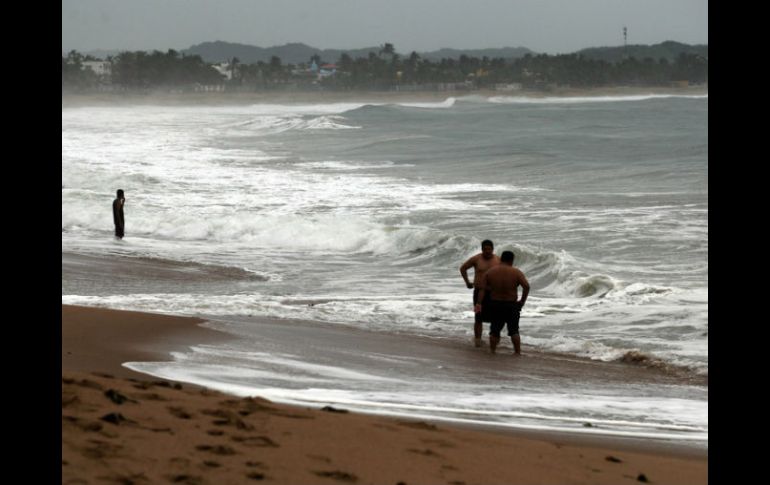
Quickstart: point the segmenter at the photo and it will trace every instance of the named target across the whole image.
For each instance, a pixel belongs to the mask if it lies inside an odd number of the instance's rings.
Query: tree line
[[[682,52],[675,60],[629,57],[616,62],[593,59],[580,54],[536,55],[529,54],[517,59],[511,59],[461,56],[457,59],[446,58],[436,61],[421,58],[415,51],[406,57],[400,56],[389,42],[377,52],[369,52],[368,56],[355,58],[343,53],[322,77],[311,66],[323,66],[327,63],[316,54],[304,64],[284,64],[276,55],[268,62],[242,63],[236,58],[230,59],[225,68],[228,77],[197,55],[184,55],[174,50],[146,52],[125,52],[106,58],[112,70],[109,80],[102,79],[85,66],[84,62],[97,60],[73,51],[62,57],[62,90],[89,90],[108,83],[114,87],[133,90],[170,88],[187,89],[202,85],[221,85],[234,90],[254,90],[292,87],[337,90],[391,90],[410,87],[417,88],[449,83],[473,89],[481,89],[500,84],[517,84],[526,89],[546,89],[553,86],[594,87],[621,85],[661,86],[683,81],[695,84],[707,83],[708,59],[700,55]]]
[[[107,58],[110,68],[109,84],[129,89],[140,89],[174,87],[195,84],[212,84],[221,83],[222,75],[198,56],[185,56],[174,50],[169,50],[165,53],[156,50],[150,53],[143,51],[127,51]],[[74,50],[62,57],[62,90],[82,90],[96,87],[105,82],[91,69],[84,66],[87,61],[99,61],[92,57],[83,55]]]

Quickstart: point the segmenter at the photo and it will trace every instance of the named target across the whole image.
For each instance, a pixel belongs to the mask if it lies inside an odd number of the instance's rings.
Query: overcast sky
[[[88,51],[97,49],[150,50],[184,49],[202,42],[218,40],[267,47],[293,42],[301,42],[314,47],[338,49],[372,47],[391,42],[399,53],[431,51],[444,47],[458,48],[526,47],[540,53],[569,53],[588,47],[623,45],[623,26],[628,28],[628,44],[653,44],[668,40],[692,44],[708,44],[708,0],[62,0],[62,50]]]

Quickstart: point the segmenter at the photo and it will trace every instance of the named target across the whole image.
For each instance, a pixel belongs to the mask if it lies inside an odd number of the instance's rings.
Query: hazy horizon
[[[267,49],[284,46],[290,44],[304,44],[321,51],[326,50],[355,50],[371,48],[376,49],[383,45],[371,45],[348,47],[321,47],[300,42],[287,42],[282,44],[272,45],[261,45],[247,44],[240,42],[233,42],[221,39],[203,41],[184,47],[171,47],[160,49],[153,48],[141,49],[115,49],[101,48],[82,50],[74,49],[82,54],[107,52],[106,53],[129,51],[143,51],[150,52],[155,50],[164,52],[170,49],[181,51],[188,49],[194,46],[208,42],[222,42],[261,48]],[[416,51],[420,53],[439,51],[445,49],[463,51],[493,49],[520,48],[529,48],[526,46],[516,46],[508,45],[505,46],[470,47],[470,48],[449,46],[428,50]],[[570,52],[564,52],[561,54],[566,54],[588,48],[618,47],[616,46],[597,46],[583,47]],[[410,54],[412,50],[406,51],[402,50],[395,46],[398,53],[403,54]],[[635,44],[638,45],[653,45],[672,40],[667,39],[662,41],[649,44]],[[681,43],[691,45],[708,45],[704,43],[693,44],[681,42]],[[62,49],[64,55],[72,49]],[[530,49],[539,54],[540,52]]]
[[[360,49],[391,43],[399,53],[435,51],[444,48],[468,50],[489,48],[524,47],[539,53],[556,54],[574,52],[585,48],[623,46],[623,28],[627,27],[627,44],[648,45],[669,41],[691,44],[708,44],[708,0],[647,1],[625,0],[478,0],[470,9],[467,3],[456,0],[392,0],[387,4],[370,0],[327,0],[320,2],[297,0],[222,0],[218,2],[203,0],[62,0],[62,51],[183,50],[199,43],[221,41],[268,48],[293,43],[302,43],[318,49]]]

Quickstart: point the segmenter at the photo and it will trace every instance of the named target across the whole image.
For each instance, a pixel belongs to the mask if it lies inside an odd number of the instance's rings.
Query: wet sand
[[[460,426],[272,403],[259,398],[241,398],[136,373],[120,365],[125,361],[170,360],[168,352],[196,344],[230,339],[226,334],[200,327],[200,319],[62,305],[62,483],[168,483],[250,483],[254,481],[297,484],[350,483],[393,484],[531,484],[544,483],[603,484],[645,481],[652,483],[707,483],[708,452],[670,448],[660,443],[555,433],[539,433]],[[297,332],[300,327],[264,321],[264,337],[279,340]],[[534,358],[529,361],[556,374],[575,365]],[[315,343],[340,341],[331,328],[314,326]],[[419,340],[383,336],[386,348],[401,348],[408,343],[420,347]],[[369,336],[345,330],[351,339],[372,340]],[[438,345],[436,352],[448,352],[455,344]],[[312,351],[302,338],[294,342]],[[481,358],[479,353],[468,353],[467,359]],[[418,348],[405,348],[404,352],[426,350]]]

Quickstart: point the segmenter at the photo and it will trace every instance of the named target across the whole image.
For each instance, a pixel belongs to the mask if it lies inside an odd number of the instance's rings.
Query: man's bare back
[[[502,264],[492,268],[485,273],[484,287],[487,291],[491,291],[491,299],[498,301],[518,301],[517,287],[520,286],[529,290],[529,284],[523,273],[518,268],[508,265]]]
[[[480,312],[485,307],[491,307],[490,352],[494,354],[496,348],[500,341],[500,332],[504,324],[508,329],[508,334],[511,338],[514,347],[515,355],[521,355],[521,343],[519,333],[519,323],[520,313],[527,299],[530,289],[529,283],[521,270],[513,266],[514,256],[513,251],[502,251],[500,265],[490,269],[486,272],[475,311]],[[518,300],[517,286],[522,286],[522,298]],[[490,296],[489,302],[484,302],[484,297]]]

